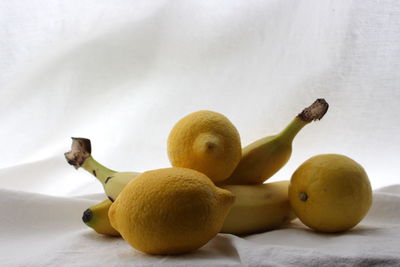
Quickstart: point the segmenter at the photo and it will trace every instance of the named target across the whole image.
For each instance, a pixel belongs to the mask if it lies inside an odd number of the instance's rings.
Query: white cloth
[[[192,253],[176,256],[152,256],[136,251],[120,238],[102,236],[85,226],[81,220],[82,212],[89,206],[96,203],[95,199],[100,200],[106,196],[100,194],[73,198],[58,197],[8,190],[0,190],[0,240],[0,265],[9,267],[18,266],[161,266],[359,266],[400,266],[400,186],[391,186],[374,192],[374,203],[367,217],[353,230],[338,234],[321,234],[310,230],[297,221],[285,228],[243,237],[226,234],[219,234],[202,248]]]
[[[279,132],[302,109],[321,96],[329,102],[330,108],[324,118],[305,127],[294,140],[291,160],[270,181],[288,179],[298,165],[313,155],[324,153],[346,154],[365,167],[374,189],[399,184],[400,119],[400,2],[396,0],[317,0],[212,0],[208,1],[166,0],[95,0],[79,1],[67,0],[41,1],[0,1],[0,189],[0,266],[86,266],[138,264],[195,265],[281,265],[357,264],[398,264],[398,190],[392,187],[393,193],[376,192],[374,207],[367,219],[354,231],[341,235],[321,235],[304,229],[298,223],[289,228],[243,238],[221,234],[198,252],[178,257],[151,257],[135,252],[121,240],[96,236],[80,222],[81,212],[93,203],[88,196],[102,192],[101,186],[84,171],[76,171],[66,164],[62,154],[70,148],[70,136],[88,137],[92,140],[94,157],[112,169],[142,171],[169,166],[166,150],[166,139],[174,123],[186,114],[202,109],[209,109],[223,113],[235,124],[245,145],[259,138]]]

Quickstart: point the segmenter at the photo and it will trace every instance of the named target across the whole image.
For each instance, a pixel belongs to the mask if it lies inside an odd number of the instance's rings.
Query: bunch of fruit
[[[342,155],[332,154],[319,155],[311,158],[302,164],[294,173],[290,181],[263,183],[285,165],[291,156],[293,139],[304,126],[313,121],[321,119],[329,108],[325,99],[317,99],[312,105],[306,108],[292,120],[288,126],[278,134],[260,139],[242,149],[239,133],[233,124],[223,115],[212,111],[200,111],[187,115],[174,126],[168,138],[168,154],[172,167],[147,171],[143,173],[129,172],[116,172],[102,165],[92,157],[90,140],[83,138],[73,138],[71,150],[65,154],[67,161],[77,169],[81,167],[88,171],[100,181],[108,198],[100,203],[87,209],[83,214],[82,220],[99,234],[120,235],[133,247],[148,254],[180,254],[200,248],[220,232],[238,235],[251,234],[283,227],[297,217],[306,225],[318,231],[335,232],[347,230],[357,225],[366,214],[372,202],[372,192],[368,178],[363,168],[353,160]]]

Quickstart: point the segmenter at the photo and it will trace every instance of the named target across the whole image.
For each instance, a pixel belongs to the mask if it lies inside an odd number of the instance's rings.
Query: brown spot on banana
[[[110,179],[114,177],[115,176],[110,176],[108,177],[107,177],[104,183],[104,184],[108,184],[107,183]]]

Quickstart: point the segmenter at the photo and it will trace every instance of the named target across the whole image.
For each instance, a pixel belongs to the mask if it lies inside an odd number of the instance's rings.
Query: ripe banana
[[[307,124],[315,120],[319,120],[324,116],[328,109],[329,105],[324,99],[317,99],[312,105],[306,108],[291,121],[291,122],[283,131],[276,135],[263,138],[258,140],[243,148],[242,153],[242,157],[239,163],[230,177],[221,183],[219,185],[238,184],[261,184],[272,176],[286,164],[290,157],[292,152],[292,142],[297,133]]]
[[[231,209],[224,222],[221,232],[239,235],[255,233],[275,229],[284,225],[297,218],[291,208],[288,197],[288,191],[289,181],[278,181],[280,182],[275,182],[258,185],[229,185],[221,186],[221,188],[228,190],[236,196],[236,199]]]
[[[224,222],[223,226],[220,232],[238,235],[251,234],[278,228],[288,223],[296,218],[290,206],[288,198],[288,189],[289,181],[281,181],[257,185],[231,185],[221,186],[221,188],[228,190],[236,196],[236,199]],[[108,211],[112,201],[106,200],[84,211],[83,221],[97,232],[102,234],[113,235],[119,234],[110,226],[108,216]]]
[[[89,139],[83,138],[78,138],[72,137],[71,151],[64,153],[66,159],[69,164],[73,166],[77,169],[81,167],[83,168],[97,178],[102,184],[105,192],[108,197],[111,201],[114,201],[118,195],[129,181],[140,174],[136,172],[117,172],[113,170],[109,169],[98,162],[92,157],[91,152],[91,143]]]
[[[107,199],[91,207],[84,211],[82,218],[83,222],[88,226],[95,230],[97,233],[102,234],[114,236],[120,236],[119,232],[112,227],[109,221],[108,215],[108,211],[112,203],[109,199]]]

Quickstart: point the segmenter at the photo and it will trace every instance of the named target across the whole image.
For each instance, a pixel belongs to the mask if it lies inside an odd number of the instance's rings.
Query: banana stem
[[[302,120],[306,122],[311,122],[313,121],[322,119],[329,107],[329,104],[324,100],[326,99],[317,99],[313,104],[303,110],[297,117]]]
[[[89,139],[85,138],[78,138],[72,137],[71,151],[64,153],[66,159],[69,164],[73,166],[77,169],[81,167],[90,173],[94,176],[104,185],[105,185],[107,178],[111,176],[117,172],[110,169],[101,164],[94,159],[91,155],[91,143]]]
[[[285,140],[285,142],[291,143],[297,134],[304,126],[308,124],[309,123],[302,120],[298,117],[295,117],[284,130],[279,133],[277,137],[283,140]]]
[[[278,134],[278,137],[283,139],[288,142],[291,142],[297,134],[304,126],[313,121],[322,119],[329,107],[329,104],[323,99],[317,99],[313,104],[306,108],[292,120],[292,121],[282,132]]]
[[[91,156],[89,156],[84,162],[82,166],[81,167],[94,176],[104,185],[108,177],[114,176],[113,175],[117,172],[115,171],[110,169],[101,164],[97,161]]]

